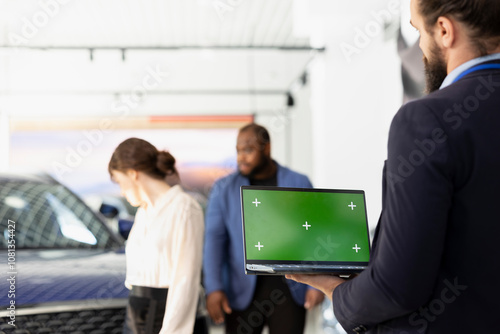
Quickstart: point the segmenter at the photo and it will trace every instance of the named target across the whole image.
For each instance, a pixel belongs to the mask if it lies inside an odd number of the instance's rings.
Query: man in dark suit
[[[488,333],[499,332],[497,317],[500,312],[498,281],[500,270],[499,220],[500,186],[500,19],[500,1],[482,0],[411,0],[411,23],[421,34],[420,46],[423,52],[429,95],[402,107],[393,120],[389,135],[388,156],[384,170],[383,209],[374,240],[371,262],[367,269],[357,277],[348,281],[332,276],[291,275],[287,277],[317,287],[331,297],[336,317],[348,333]]]

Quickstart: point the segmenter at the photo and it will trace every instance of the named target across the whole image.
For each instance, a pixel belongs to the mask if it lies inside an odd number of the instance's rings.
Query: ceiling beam
[[[205,90],[194,89],[192,90],[153,90],[147,91],[147,95],[245,95],[286,95],[289,90],[263,89],[259,89],[255,90],[251,89],[223,89],[213,90],[215,89]],[[28,95],[51,94],[57,94],[58,96],[71,95],[81,96],[88,95],[131,95],[130,91],[119,91],[115,90],[109,91],[55,91],[57,90],[50,91],[36,90],[38,91],[18,90],[14,92],[7,90],[0,90],[0,95]]]
[[[65,46],[61,45],[53,46],[42,46],[44,45],[37,46],[31,46],[25,45],[21,46],[5,45],[0,45],[0,49],[23,49],[46,50],[242,50],[246,51],[261,50],[297,51],[313,51],[322,52],[326,51],[326,47],[317,48],[305,46],[259,46],[253,45],[241,46],[219,45],[206,46],[196,45],[172,46]]]

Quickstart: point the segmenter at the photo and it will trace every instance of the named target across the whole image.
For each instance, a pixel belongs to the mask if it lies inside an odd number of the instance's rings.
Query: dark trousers
[[[260,334],[266,324],[269,328],[270,334],[299,334],[303,333],[305,324],[306,311],[303,305],[297,305],[293,299],[288,286],[285,282],[285,278],[281,276],[259,276],[257,279],[257,285],[253,300],[248,308],[242,311],[233,310],[231,314],[226,315],[225,320],[227,334]]]
[[[123,334],[158,334],[162,326],[167,301],[168,289],[160,289],[144,287],[138,287],[134,286],[131,291],[129,297],[129,302],[127,308]],[[193,334],[208,334],[208,325],[205,317],[196,318]]]

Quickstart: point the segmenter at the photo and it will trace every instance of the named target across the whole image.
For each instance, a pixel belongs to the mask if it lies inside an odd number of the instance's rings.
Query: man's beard
[[[266,169],[271,162],[272,160],[271,158],[263,154],[264,155],[261,155],[259,164],[256,166],[247,174],[246,175],[240,172],[243,176],[247,177],[250,179],[252,179],[257,175]]]
[[[437,45],[434,41],[430,51],[430,57],[428,58],[424,57],[423,61],[424,61],[425,72],[426,82],[426,93],[431,93],[438,90],[441,86],[447,75],[447,66],[441,51]]]

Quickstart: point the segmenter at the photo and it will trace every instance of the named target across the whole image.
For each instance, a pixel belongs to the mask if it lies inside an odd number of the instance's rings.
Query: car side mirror
[[[115,218],[119,213],[118,209],[114,206],[107,204],[102,203],[99,209],[99,212],[105,216],[107,218]]]
[[[134,222],[130,220],[123,219],[119,219],[118,224],[118,229],[121,236],[126,240],[127,240],[133,224]]]

